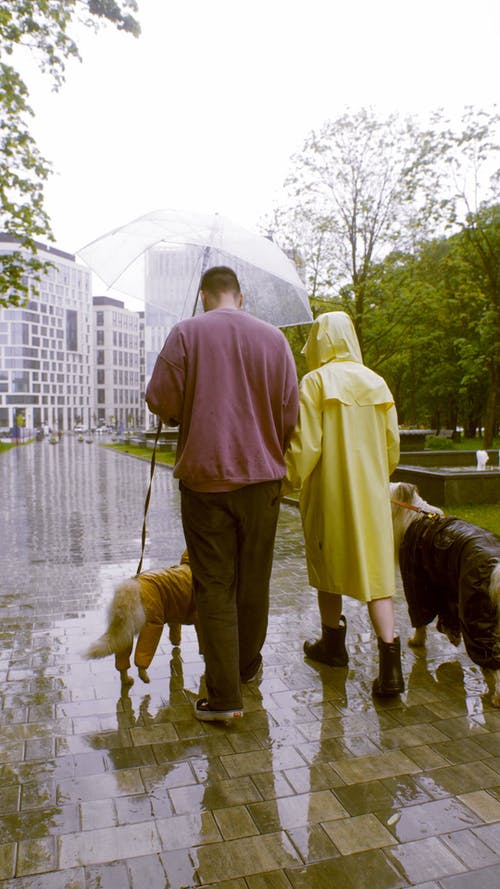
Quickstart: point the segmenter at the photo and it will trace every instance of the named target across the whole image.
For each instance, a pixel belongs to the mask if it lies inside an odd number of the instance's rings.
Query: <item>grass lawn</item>
[[[127,443],[119,443],[117,444],[103,444],[103,446],[119,452],[137,457],[146,461],[150,462],[153,454],[153,448],[141,447]],[[156,463],[162,463],[173,466],[175,459],[175,452],[172,450],[165,451],[157,450],[156,455]]]
[[[15,447],[19,447],[24,446],[31,443],[32,439],[23,441],[18,444],[14,442],[10,443],[4,442],[0,442],[0,453],[7,451]]]
[[[472,523],[473,524],[491,531],[500,537],[500,503],[488,504],[457,505],[452,508],[447,510],[447,513],[451,514],[456,517]]]
[[[473,439],[471,438],[462,438],[460,441],[456,442],[446,439],[446,450],[468,450],[475,451],[483,449],[482,439],[478,438]],[[493,440],[492,446],[489,450],[500,450],[500,437]],[[436,450],[432,448],[425,448],[425,451]]]

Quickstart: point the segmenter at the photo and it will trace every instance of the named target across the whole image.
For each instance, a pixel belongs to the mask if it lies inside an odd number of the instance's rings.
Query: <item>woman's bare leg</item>
[[[394,642],[394,613],[392,597],[387,598],[379,599],[368,602],[368,609],[371,622],[377,637],[388,643]]]

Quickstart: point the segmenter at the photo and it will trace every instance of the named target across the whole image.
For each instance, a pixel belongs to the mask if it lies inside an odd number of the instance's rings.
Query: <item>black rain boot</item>
[[[345,643],[346,633],[346,618],[342,615],[339,620],[339,628],[333,628],[322,624],[322,634],[321,638],[314,642],[305,642],[303,647],[307,658],[333,666],[346,666],[348,663],[348,654]]]
[[[379,696],[390,696],[399,694],[404,692],[405,687],[402,673],[401,662],[401,653],[400,638],[396,637],[392,643],[387,643],[378,637],[379,659],[379,676],[373,681],[373,694]]]

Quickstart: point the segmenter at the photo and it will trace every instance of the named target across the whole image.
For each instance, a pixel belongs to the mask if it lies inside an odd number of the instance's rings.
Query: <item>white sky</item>
[[[245,0],[138,0],[142,36],[137,40],[108,26],[97,35],[84,28],[77,36],[84,63],[69,62],[66,83],[59,93],[51,93],[51,81],[26,63],[22,70],[28,82],[36,118],[31,128],[41,151],[53,164],[54,174],[46,188],[46,202],[59,248],[73,252],[107,231],[149,211],[165,207],[220,213],[253,230],[273,205],[288,171],[290,155],[299,150],[310,131],[346,110],[372,105],[381,115],[393,110],[418,113],[441,107],[454,114],[467,104],[489,109],[498,99],[500,0]]]

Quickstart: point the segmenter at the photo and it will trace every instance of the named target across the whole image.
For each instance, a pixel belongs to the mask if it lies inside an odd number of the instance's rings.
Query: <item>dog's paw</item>
[[[408,639],[408,645],[411,647],[424,647],[426,640],[426,635],[425,628],[416,628],[414,635]]]
[[[150,678],[145,668],[138,668],[138,674],[140,679],[145,683],[150,683]]]
[[[175,623],[171,623],[173,624],[169,624],[169,639],[172,645],[179,646],[181,642],[181,624]]]
[[[121,671],[121,682],[122,686],[126,688],[130,687],[134,684],[134,680],[133,677],[129,676],[127,672],[128,671]]]
[[[436,627],[437,631],[445,635],[450,643],[457,648],[460,644],[461,640],[461,633],[459,629],[450,628],[439,618],[437,622]]]

